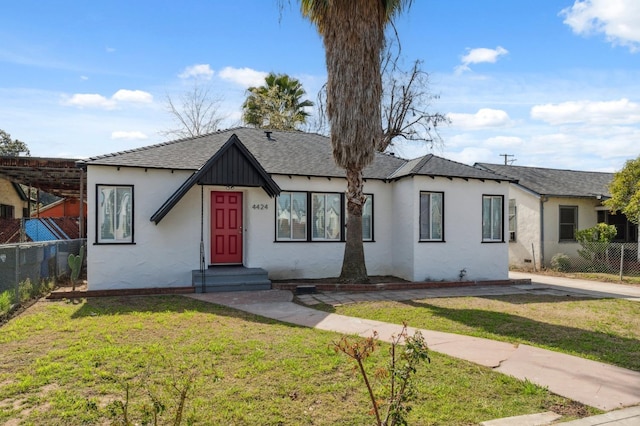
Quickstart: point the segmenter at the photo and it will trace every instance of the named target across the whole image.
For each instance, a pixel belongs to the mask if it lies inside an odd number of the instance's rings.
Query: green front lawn
[[[153,424],[153,414],[160,416],[160,424],[172,424],[183,391],[186,395],[182,424],[269,425],[349,425],[373,423],[366,390],[350,359],[333,351],[332,344],[340,338],[337,334],[284,324],[180,296],[89,299],[78,303],[41,301],[0,328],[0,423],[19,420],[22,425],[49,425],[122,424],[126,405],[128,418],[132,423]],[[552,410],[574,416],[584,416],[595,412],[529,383],[525,383],[470,363],[431,353],[432,362],[420,368],[416,380],[417,392],[409,418],[411,425],[466,425],[497,418]],[[378,366],[385,366],[387,351],[384,345],[370,360]]]
[[[510,342],[528,344],[620,366],[640,372],[640,303],[619,299],[588,299],[539,295],[513,295],[512,296],[486,297],[435,298],[415,301],[362,303],[335,307],[325,306],[320,309],[348,315],[394,323],[405,321],[413,327],[462,334]]]

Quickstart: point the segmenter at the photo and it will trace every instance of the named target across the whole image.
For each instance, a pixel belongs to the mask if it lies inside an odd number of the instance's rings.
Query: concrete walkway
[[[523,380],[527,379],[542,386],[546,386],[552,392],[606,411],[616,410],[626,406],[633,408],[607,413],[618,418],[602,418],[602,423],[595,417],[579,420],[586,423],[569,423],[575,425],[640,425],[640,407],[633,407],[640,404],[640,373],[610,365],[521,344],[517,345],[485,339],[422,329],[421,331],[431,350],[476,363]],[[439,289],[432,289],[354,293],[329,293],[301,296],[303,303],[313,304],[321,301],[335,305],[368,300],[414,300],[437,297],[473,296],[530,293],[562,296],[573,295],[596,297],[616,297],[640,301],[640,291],[636,292],[637,287],[621,286],[610,287],[606,283],[580,282],[560,278],[518,273],[514,278],[532,278],[532,285],[500,286],[481,286]],[[399,325],[327,313],[294,303],[292,292],[279,290],[267,290],[258,292],[244,292],[193,294],[188,297],[223,305],[265,317],[289,323],[342,333],[371,337],[373,330],[377,331],[381,340],[388,341],[401,330]],[[486,423],[487,425],[510,424],[550,424],[545,422],[524,423],[524,419],[514,419],[509,423]],[[412,335],[416,329],[409,329]]]

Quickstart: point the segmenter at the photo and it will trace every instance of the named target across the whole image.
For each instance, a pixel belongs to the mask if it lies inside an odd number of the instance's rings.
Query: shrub
[[[575,235],[576,239],[580,244],[582,248],[578,252],[581,257],[591,262],[593,262],[606,252],[617,233],[617,228],[613,225],[608,225],[604,223],[598,223],[596,226],[582,230],[576,231]]]
[[[411,409],[408,403],[413,391],[411,381],[417,370],[418,364],[425,361],[430,362],[427,345],[420,331],[416,331],[414,336],[409,336],[405,322],[400,334],[392,336],[390,352],[390,360],[388,368],[378,368],[375,373],[377,377],[389,377],[388,393],[385,398],[375,394],[366,369],[364,363],[378,345],[378,335],[375,330],[372,337],[357,341],[349,340],[348,336],[343,336],[339,342],[334,343],[334,351],[343,353],[356,361],[369,394],[376,419],[376,426],[386,426],[407,425],[405,417]],[[381,410],[386,402],[386,413]],[[403,350],[398,346],[404,342]]]
[[[32,298],[34,290],[31,280],[29,278],[19,283],[18,289],[19,299],[19,303],[23,303],[27,301]]]
[[[0,293],[0,316],[8,313],[11,308],[13,296],[12,297],[13,291],[9,290],[7,290],[2,293]]]
[[[559,272],[567,272],[570,267],[570,258],[566,254],[562,253],[558,253],[552,257],[551,262],[552,269]]]

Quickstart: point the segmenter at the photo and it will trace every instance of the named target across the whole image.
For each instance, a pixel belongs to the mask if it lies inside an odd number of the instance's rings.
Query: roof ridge
[[[168,146],[188,141],[199,139],[213,135],[233,131],[240,129],[244,129],[246,127],[237,126],[226,129],[221,129],[201,135],[193,136],[186,136],[181,138],[135,148],[113,152],[92,157],[78,161],[79,163],[98,160],[128,153],[139,152],[143,152],[152,149],[164,146]]]
[[[489,167],[485,166],[486,165],[493,165],[490,163],[473,163],[475,164],[471,167],[477,168],[481,170],[493,173],[499,176],[502,176],[509,179],[515,179],[505,174],[498,171],[494,170]]]
[[[519,168],[535,169],[571,172],[586,173],[609,174],[614,174],[614,172],[604,172],[598,171],[582,170],[564,169],[547,167],[529,166],[512,165],[508,165],[493,163],[476,163],[479,164],[490,166],[507,167]]]
[[[430,153],[421,157],[420,161],[417,164],[417,165],[412,168],[411,173],[416,173],[430,161],[433,159],[434,155]]]

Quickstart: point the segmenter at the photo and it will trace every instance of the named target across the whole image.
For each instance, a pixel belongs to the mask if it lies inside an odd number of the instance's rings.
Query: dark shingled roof
[[[268,174],[332,177],[345,177],[344,170],[337,166],[333,160],[330,139],[322,135],[295,131],[270,131],[270,138],[266,137],[265,130],[239,127],[193,138],[182,139],[126,151],[89,158],[82,163],[90,165],[96,165],[183,170],[198,170],[235,134]],[[408,161],[391,155],[377,153],[374,163],[364,170],[364,179],[396,179],[408,176],[419,175],[499,180],[512,180],[493,173],[431,155]]]
[[[466,179],[493,180],[515,180],[507,177],[497,175],[493,172],[477,168],[429,154],[423,157],[408,161],[399,169],[393,173],[392,178],[398,178],[415,175],[422,175],[446,177],[454,177]]]
[[[590,198],[599,196],[610,197],[608,186],[614,177],[612,173],[566,170],[506,165],[483,163],[476,163],[476,166],[518,180],[519,185],[528,189],[540,195],[563,197],[583,197]]]

